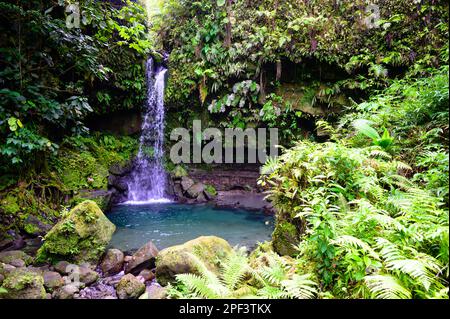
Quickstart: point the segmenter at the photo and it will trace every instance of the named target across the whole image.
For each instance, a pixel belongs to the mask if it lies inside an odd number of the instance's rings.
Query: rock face
[[[44,286],[44,281],[43,277],[35,273],[24,268],[15,269],[9,273],[2,283],[2,288],[6,289],[7,293],[0,293],[0,298],[9,299],[47,299],[47,295]]]
[[[122,165],[118,164],[114,164],[110,167],[109,172],[110,174],[108,178],[108,190],[112,193],[111,200],[111,204],[116,204],[122,202],[126,200],[128,195],[128,182],[131,178],[130,175],[134,168],[135,162],[132,160]]]
[[[198,273],[197,268],[191,254],[195,254],[200,260],[202,260],[209,269],[214,272],[218,272],[218,259],[223,258],[232,251],[232,249],[228,242],[218,237],[212,236],[203,236],[198,238],[185,243],[186,244],[170,247],[165,249],[160,252],[156,260],[156,276],[158,283],[164,286],[174,281],[177,274],[188,273]]]
[[[66,217],[56,224],[44,238],[44,243],[37,253],[37,260],[40,261],[64,259],[79,264],[85,262],[91,262],[96,264],[103,253],[115,230],[115,225],[109,221],[94,201],[85,201],[71,210]]]
[[[108,274],[110,275],[115,274],[121,271],[123,267],[124,263],[124,256],[123,252],[117,249],[109,249],[104,257],[102,262],[100,266],[101,269],[104,274]]]
[[[141,281],[131,274],[127,274],[121,278],[118,284],[116,289],[117,297],[120,299],[136,299],[140,297],[144,293],[145,289],[145,285]]]
[[[158,255],[158,250],[152,242],[148,242],[135,253],[125,267],[125,273],[132,273],[136,275],[141,271],[145,269],[149,269],[154,267],[155,263],[156,256]]]

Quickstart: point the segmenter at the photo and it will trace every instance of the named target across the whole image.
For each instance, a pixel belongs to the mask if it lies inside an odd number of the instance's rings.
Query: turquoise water
[[[158,204],[151,204],[147,205],[120,205],[115,207],[107,217],[118,227],[109,246],[125,251],[136,250],[150,240],[160,249],[179,244],[201,236],[212,235],[224,238],[232,245],[246,246],[251,249],[256,243],[270,240],[273,229],[273,217],[265,215],[261,212],[255,212],[238,209],[221,209],[206,205]]]

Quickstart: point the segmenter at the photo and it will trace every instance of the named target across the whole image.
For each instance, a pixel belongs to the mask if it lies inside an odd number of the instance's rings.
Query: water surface
[[[224,209],[206,205],[185,205],[173,204],[125,205],[116,206],[107,216],[118,228],[113,236],[110,246],[125,251],[136,250],[150,240],[160,249],[183,243],[200,236],[213,235],[226,239],[232,245],[252,247],[259,242],[269,240],[273,229],[273,217],[265,215],[261,212],[255,212],[238,209]]]

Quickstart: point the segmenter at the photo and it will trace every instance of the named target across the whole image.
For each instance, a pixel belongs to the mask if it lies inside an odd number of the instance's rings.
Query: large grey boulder
[[[131,273],[135,275],[139,274],[142,270],[154,268],[155,264],[155,259],[159,252],[155,245],[151,242],[149,242],[143,246],[133,255],[125,266],[125,273]]]

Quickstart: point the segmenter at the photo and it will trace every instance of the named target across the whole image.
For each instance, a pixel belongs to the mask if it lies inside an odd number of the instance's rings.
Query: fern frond
[[[235,252],[230,254],[222,264],[223,269],[222,274],[222,279],[225,284],[229,289],[234,290],[241,282],[245,276],[245,275],[249,273],[248,258],[247,260],[245,248],[243,247]]]
[[[222,283],[218,276],[213,272],[209,270],[206,266],[195,254],[187,253],[190,257],[197,269],[201,277],[206,281],[208,288],[212,290],[216,295],[221,296],[225,296],[229,294],[229,289],[224,285]]]
[[[411,292],[403,286],[398,279],[390,275],[372,275],[364,277],[364,280],[367,287],[374,297],[380,299],[411,299]]]
[[[176,279],[187,287],[188,290],[192,292],[196,296],[201,298],[210,299],[217,299],[222,297],[213,290],[209,285],[209,282],[204,278],[194,274],[180,274],[176,275]]]
[[[427,292],[430,288],[430,286],[437,283],[435,275],[431,272],[426,263],[424,263],[418,260],[408,259],[401,259],[399,260],[392,260],[386,264],[386,268],[390,270],[397,270],[402,272],[419,281]]]
[[[270,286],[266,286],[261,289],[258,290],[257,295],[265,299],[285,299],[290,298],[290,296],[287,292],[282,289],[278,287]]]
[[[365,253],[371,256],[375,259],[379,260],[380,258],[378,254],[366,243],[358,238],[348,235],[343,235],[331,241],[334,244],[343,247],[351,247],[355,248],[360,249]]]
[[[316,285],[318,284],[311,280],[310,281],[311,276],[310,274],[300,275],[295,274],[291,279],[282,281],[281,284],[288,294],[290,296],[294,298],[301,299],[313,299],[317,293]]]

